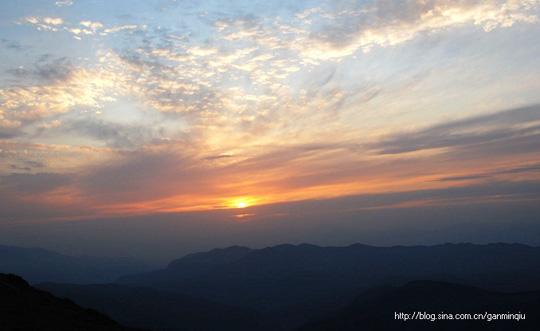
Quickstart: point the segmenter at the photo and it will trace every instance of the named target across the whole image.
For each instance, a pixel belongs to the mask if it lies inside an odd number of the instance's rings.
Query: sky
[[[278,1],[172,1],[25,0],[0,2],[0,241],[23,245],[41,245],[79,253],[143,254],[137,245],[157,247],[148,257],[162,257],[193,249],[245,242],[254,246],[286,241],[343,244],[362,240],[376,244],[421,243],[439,241],[507,241],[540,244],[540,129],[540,1],[536,0]]]

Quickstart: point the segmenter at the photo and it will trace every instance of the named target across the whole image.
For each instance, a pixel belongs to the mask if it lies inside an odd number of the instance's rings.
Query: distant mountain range
[[[384,285],[399,286],[418,279],[429,279],[478,286],[488,289],[506,291],[520,291],[540,288],[540,248],[516,244],[495,244],[485,245],[463,244],[449,244],[432,246],[392,247],[376,247],[358,244],[345,247],[325,247],[303,244],[299,245],[282,245],[256,250],[237,246],[189,255],[170,263],[167,268],[147,273],[125,276],[118,280],[119,284],[150,287],[177,292],[233,306],[248,307],[272,316],[286,327],[298,326],[315,317],[330,313],[352,301],[356,295],[372,287]]]
[[[66,331],[121,331],[136,330],[126,328],[104,315],[94,310],[83,308],[66,299],[60,299],[46,292],[33,288],[24,280],[18,276],[10,274],[0,274],[0,329],[4,331],[32,331],[43,330]]]
[[[516,293],[504,293],[489,291],[473,287],[447,283],[428,281],[416,281],[397,288],[380,288],[363,293],[354,302],[331,317],[309,323],[302,327],[297,331],[355,331],[359,330],[382,331],[411,331],[430,330],[447,331],[460,330],[464,331],[489,330],[519,330],[536,331],[540,329],[540,291],[536,291]],[[509,318],[508,312],[520,320],[512,319],[495,320],[497,314],[503,314],[501,318]],[[486,314],[484,319],[474,320],[474,314]],[[459,314],[471,314],[472,320],[456,320],[468,317]],[[409,314],[410,319],[405,321],[402,314],[400,319],[399,313]]]
[[[83,285],[58,281],[36,284],[38,288],[72,300],[78,305],[94,309],[127,326],[159,331],[199,330],[274,330],[278,331],[303,330],[423,330],[437,323],[437,330],[475,330],[485,325],[477,323],[457,323],[453,321],[399,321],[394,319],[394,312],[424,311],[431,313],[472,313],[520,311],[527,314],[527,320],[518,322],[525,330],[540,330],[540,324],[535,316],[540,316],[540,248],[516,244],[449,244],[430,246],[412,246],[376,247],[358,244],[345,247],[325,247],[304,244],[300,245],[280,245],[259,250],[236,246],[188,255],[172,262],[164,269],[122,276],[115,283]],[[495,321],[488,326],[494,330],[515,329],[511,321]]]
[[[130,273],[147,271],[149,269],[145,264],[137,260],[129,258],[112,258],[80,256],[70,256],[39,248],[25,248],[0,245],[0,272],[13,273],[21,276],[31,283],[44,282],[61,282],[85,284],[86,283],[104,283],[111,282],[122,275]]]
[[[413,280],[424,279],[447,281],[480,286],[488,289],[514,291],[526,290],[540,286],[540,248],[516,244],[492,244],[488,245],[450,244],[431,246],[414,246],[376,247],[358,244],[346,247],[325,247],[303,244],[299,245],[282,245],[255,250],[237,246],[189,255],[172,262],[165,269],[119,278],[118,283],[152,287],[180,292],[229,304],[254,307],[266,311],[278,311],[291,305],[330,300],[336,296],[345,297],[374,286],[385,285],[401,285]]]

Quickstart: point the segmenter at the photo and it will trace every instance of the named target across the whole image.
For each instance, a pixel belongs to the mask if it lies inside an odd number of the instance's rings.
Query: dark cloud
[[[494,181],[487,183],[481,183],[467,186],[409,191],[345,196],[332,199],[320,199],[260,206],[251,208],[250,211],[264,218],[277,213],[288,215],[302,214],[307,219],[311,219],[317,215],[335,215],[337,220],[343,216],[365,211],[403,210],[411,208],[420,208],[424,206],[439,206],[443,209],[450,206],[487,204],[491,205],[508,203],[512,201],[522,201],[526,204],[535,205],[540,199],[540,181],[509,182],[505,181]],[[414,220],[404,217],[401,221],[406,223]],[[438,220],[432,220],[435,224]]]
[[[136,202],[173,196],[177,195],[190,194],[194,195],[211,192],[209,184],[211,174],[204,167],[199,167],[195,160],[189,156],[171,151],[165,152],[137,151],[123,154],[117,159],[92,168],[81,174],[78,185],[84,195],[90,199],[105,202]]]
[[[22,166],[14,164],[10,164],[10,169],[16,170],[27,171],[28,171],[28,172],[32,170],[32,168],[26,166]]]
[[[472,175],[458,176],[454,176],[444,177],[436,180],[439,181],[443,182],[448,181],[455,181],[472,180],[483,179],[491,177],[487,174],[474,174]]]
[[[2,38],[0,38],[0,44],[2,47],[10,50],[19,51],[25,50],[28,47],[25,47],[20,43],[17,41],[10,40]]]
[[[7,72],[18,78],[29,79],[35,79],[44,82],[52,82],[63,81],[69,78],[75,67],[67,57],[54,58],[50,55],[42,55],[33,66],[29,68],[21,67],[10,69]]]
[[[22,135],[22,131],[18,128],[1,127],[0,125],[0,139],[9,139],[17,137],[21,135]]]
[[[532,165],[524,166],[507,169],[499,170],[501,171],[494,172],[494,174],[513,174],[522,173],[535,172],[540,171],[540,164],[534,164]]]
[[[513,150],[522,152],[536,149],[540,149],[540,124],[533,124],[540,120],[540,106],[536,105],[530,107],[513,109],[493,114],[485,115],[433,126],[419,131],[395,134],[368,146],[381,154],[397,154],[439,148],[464,149],[474,150],[479,149],[491,149],[500,153]],[[517,145],[524,147],[516,149]]]
[[[208,160],[217,160],[221,159],[232,158],[236,156],[229,154],[221,154],[219,155],[214,155],[208,156],[203,159]]]
[[[515,167],[488,172],[481,173],[468,175],[464,176],[454,176],[444,177],[437,180],[439,181],[458,181],[467,180],[484,179],[494,177],[498,175],[520,174],[525,173],[531,173],[540,172],[540,164],[534,164],[530,165]]]
[[[123,149],[132,149],[138,147],[154,140],[158,140],[164,136],[164,129],[158,126],[154,126],[116,123],[97,118],[90,118],[72,119],[67,120],[58,130],[62,132],[67,132],[96,139],[100,141],[104,141],[108,146]]]
[[[448,153],[457,159],[483,159],[487,162],[498,157],[519,157],[519,155],[534,154],[540,152],[540,133],[533,133],[535,134],[516,135],[507,137],[504,139],[489,141],[477,144],[466,145],[459,147],[455,147]],[[538,128],[530,128],[531,131],[538,131]],[[526,129],[522,131],[529,131]]]
[[[10,168],[14,170],[28,171],[29,172],[35,169],[40,169],[46,167],[45,163],[39,161],[27,160],[23,160],[19,162],[17,163],[19,164],[10,164]]]
[[[16,173],[0,177],[0,187],[2,191],[12,193],[13,195],[26,194],[39,194],[47,192],[60,187],[68,185],[71,181],[70,175],[68,175],[53,173],[47,173],[25,174]]]

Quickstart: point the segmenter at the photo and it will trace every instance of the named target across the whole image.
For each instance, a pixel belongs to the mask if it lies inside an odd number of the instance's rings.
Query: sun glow
[[[239,197],[228,200],[225,205],[230,208],[234,208],[241,209],[253,206],[256,202],[256,199],[249,197]]]
[[[248,207],[248,203],[245,201],[240,200],[235,203],[236,208],[244,208]]]

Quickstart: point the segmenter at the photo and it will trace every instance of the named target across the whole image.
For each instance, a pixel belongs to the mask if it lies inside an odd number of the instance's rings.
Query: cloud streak
[[[509,110],[492,114],[480,116],[438,125],[414,132],[394,134],[370,146],[382,154],[397,154],[424,150],[444,148],[464,148],[493,143],[499,143],[504,146],[504,142],[511,142],[521,138],[538,142],[540,130],[540,106],[536,105],[529,107]]]

